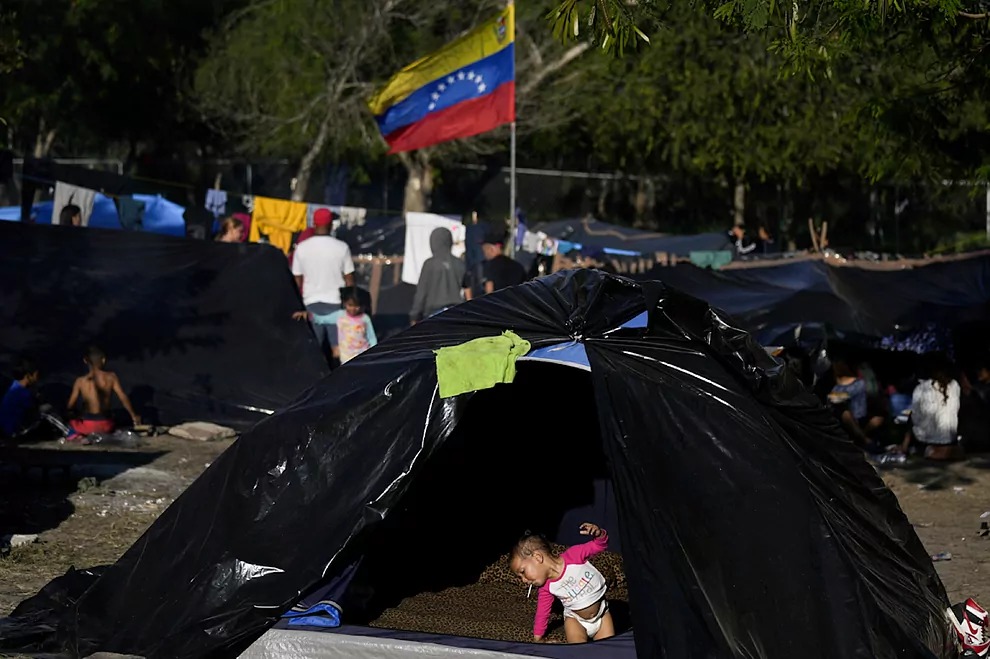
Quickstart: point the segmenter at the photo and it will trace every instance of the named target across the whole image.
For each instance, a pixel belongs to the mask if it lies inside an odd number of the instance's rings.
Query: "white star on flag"
[[[447,81],[449,84],[453,84],[455,82],[455,78],[452,76],[448,76]]]
[[[434,92],[431,95],[432,100],[434,101],[438,100],[440,96],[439,93]]]
[[[469,71],[467,75],[467,79],[469,80],[473,80],[475,77],[475,75],[473,71]]]
[[[436,106],[435,103],[430,103],[428,106],[428,110],[430,111],[434,110]]]
[[[483,93],[485,91],[486,87],[485,83],[482,83],[477,86],[477,89],[479,93]]]
[[[458,72],[457,76],[458,80],[464,80],[465,78],[465,74],[462,70],[461,72]]]
[[[446,89],[446,85],[444,83],[440,83],[437,88],[438,88],[439,91],[442,92]]]

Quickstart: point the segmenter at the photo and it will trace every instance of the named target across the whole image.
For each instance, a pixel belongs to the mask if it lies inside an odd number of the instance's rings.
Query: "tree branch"
[[[561,57],[547,65],[537,72],[524,84],[520,90],[520,95],[524,96],[530,93],[538,87],[546,77],[561,69],[589,49],[590,44],[585,41],[568,49]]]

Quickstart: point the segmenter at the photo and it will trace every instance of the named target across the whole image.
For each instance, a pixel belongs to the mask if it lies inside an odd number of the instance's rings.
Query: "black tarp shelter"
[[[707,304],[655,282],[640,283],[595,271],[565,271],[460,305],[405,331],[346,364],[277,414],[262,421],[217,459],[115,564],[99,575],[78,574],[24,604],[0,628],[7,645],[84,654],[98,649],[159,657],[233,656],[251,644],[301,597],[337,578],[359,558],[390,549],[408,578],[364,581],[364,591],[385,590],[396,596],[464,572],[505,551],[522,529],[559,520],[601,473],[611,485],[629,590],[635,652],[640,657],[948,658],[945,593],[927,553],[891,493],[825,409],[758,345]],[[533,344],[514,383],[440,400],[434,350],[509,329]]]
[[[774,344],[784,339],[799,325],[827,325],[842,331],[873,337],[881,337],[934,324],[951,328],[964,323],[990,321],[990,254],[975,254],[969,257],[952,258],[901,268],[830,264],[822,260],[804,260],[714,271],[687,264],[656,268],[642,278],[659,278],[683,291],[706,300],[728,313],[762,342]]]
[[[89,343],[103,347],[139,412],[151,423],[167,424],[199,419],[246,427],[281,407],[327,374],[327,365],[308,326],[290,318],[302,305],[283,254],[270,246],[194,241],[148,233],[0,222],[0,364],[6,365],[26,354],[40,365],[46,399],[57,405],[65,405],[73,379],[84,373],[82,354]]]

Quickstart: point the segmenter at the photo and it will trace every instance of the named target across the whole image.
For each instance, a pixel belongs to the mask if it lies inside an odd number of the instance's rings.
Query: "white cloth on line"
[[[465,251],[466,227],[459,219],[430,213],[406,212],[405,248],[402,271],[402,281],[414,285],[418,284],[420,273],[426,260],[432,256],[432,251],[430,245],[430,236],[435,228],[446,228],[451,231],[453,240],[452,254],[459,259]]]
[[[333,211],[339,216],[339,220],[342,225],[349,228],[356,226],[364,226],[367,215],[367,208],[343,206],[332,206]]]
[[[210,189],[206,191],[205,208],[217,218],[222,215],[226,215],[227,192],[223,190],[214,189]]]
[[[79,207],[81,211],[82,226],[88,226],[89,220],[92,213],[95,199],[97,192],[93,190],[61,182],[56,182],[52,213],[52,224],[59,224],[60,214],[63,208],[68,205],[73,204]]]
[[[332,233],[341,226],[351,228],[364,225],[367,217],[367,209],[358,207],[338,206],[310,203],[307,207],[307,227],[313,227],[313,217],[316,210],[321,209],[325,209],[330,210],[334,217],[332,228]]]

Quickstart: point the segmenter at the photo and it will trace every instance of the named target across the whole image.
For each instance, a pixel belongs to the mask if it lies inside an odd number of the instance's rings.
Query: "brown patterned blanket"
[[[439,592],[424,592],[405,599],[397,606],[387,610],[370,624],[375,627],[518,642],[531,641],[537,597],[535,590],[527,600],[527,588],[509,571],[507,553],[483,571],[476,583],[465,586],[448,588]],[[617,603],[619,610],[628,609],[628,593],[621,555],[611,552],[604,552],[589,560],[606,578],[608,588],[607,595],[614,617]],[[559,604],[555,604],[547,639],[551,642],[564,642],[563,620]],[[565,548],[554,544],[553,550],[558,553]]]

